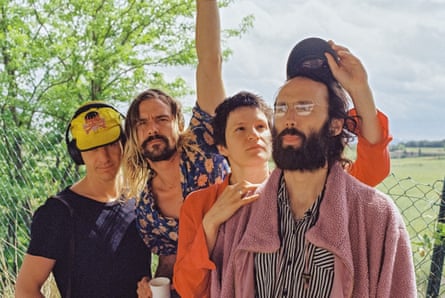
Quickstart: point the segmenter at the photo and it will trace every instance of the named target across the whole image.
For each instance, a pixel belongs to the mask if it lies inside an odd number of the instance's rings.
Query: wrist
[[[355,104],[355,99],[359,99],[361,101],[365,101],[373,100],[372,92],[370,87],[367,83],[362,85],[354,85],[353,87],[346,90],[349,94],[351,98],[354,102]]]
[[[202,221],[203,229],[206,235],[208,235],[216,233],[220,225],[221,224],[216,221],[215,222],[215,217],[210,215],[207,213],[204,217]]]

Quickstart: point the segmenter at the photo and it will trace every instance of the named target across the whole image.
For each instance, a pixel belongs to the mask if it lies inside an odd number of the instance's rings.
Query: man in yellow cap
[[[113,107],[101,102],[90,102],[80,107],[73,116],[66,131],[66,141],[69,154],[75,163],[86,167],[86,173],[83,178],[47,200],[35,213],[31,227],[31,240],[17,279],[16,288],[16,297],[43,297],[40,289],[52,271],[55,280],[62,297],[136,297],[137,283],[142,277],[150,274],[150,252],[139,236],[135,226],[135,200],[123,200],[119,176],[123,145],[125,138],[121,124],[124,117]]]

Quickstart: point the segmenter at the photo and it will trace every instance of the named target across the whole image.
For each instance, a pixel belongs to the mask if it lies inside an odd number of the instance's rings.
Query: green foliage
[[[1,125],[5,127],[11,125],[27,128],[38,126],[61,131],[73,110],[81,103],[92,100],[102,100],[114,102],[125,102],[131,99],[141,90],[151,86],[161,88],[176,96],[183,96],[191,92],[183,79],[177,78],[170,82],[166,82],[161,71],[164,66],[189,66],[197,64],[194,46],[194,32],[195,0],[125,0],[121,1],[103,0],[27,0],[23,1],[0,1],[0,71],[0,105],[2,113]],[[248,15],[237,28],[224,30],[223,40],[238,36],[251,26],[253,18]],[[232,1],[221,1],[221,7],[227,6]]]
[[[46,198],[79,178],[79,172],[68,159],[64,145],[59,137],[49,133],[44,134],[31,131],[22,131],[17,128],[10,128],[7,134],[2,135],[1,140],[2,146],[0,150],[0,217],[2,221],[0,228],[0,244],[3,256],[3,267],[9,269],[5,271],[12,275],[16,274],[29,239],[29,228],[32,214],[39,205],[43,203]],[[4,275],[0,279],[4,283]]]
[[[69,160],[64,143],[65,128],[72,113],[82,103],[93,100],[101,100],[113,103],[128,102],[140,91],[149,87],[161,88],[177,98],[192,92],[181,77],[167,81],[162,74],[163,67],[182,66],[193,66],[197,63],[194,44],[195,0],[20,0],[0,0],[0,128],[3,132],[0,136],[0,215],[2,222],[0,229],[0,272],[0,297],[11,294],[16,274],[29,239],[29,229],[32,213],[50,195],[55,193],[79,178],[79,169]],[[222,35],[223,43],[229,38],[237,37],[253,24],[250,16],[244,19],[238,27],[224,30]],[[227,7],[233,0],[221,0],[220,7]],[[231,51],[225,49],[223,54],[226,59]]]
[[[433,246],[438,246],[445,245],[445,223],[440,223],[440,221],[437,225],[436,231],[434,232],[432,236],[427,234],[423,234],[422,237],[418,237],[420,241],[414,241],[413,244],[417,245],[423,248],[427,248],[427,249],[431,250],[435,247]]]

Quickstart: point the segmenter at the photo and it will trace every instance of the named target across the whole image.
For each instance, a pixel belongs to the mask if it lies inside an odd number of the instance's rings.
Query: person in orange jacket
[[[270,128],[272,111],[263,99],[249,92],[241,92],[225,100],[217,109],[213,122],[215,142],[220,151],[229,161],[231,168],[231,174],[221,183],[191,193],[186,199],[181,210],[180,216],[178,250],[177,260],[174,269],[174,284],[176,289],[181,297],[206,297],[209,289],[209,272],[215,268],[209,257],[216,239],[220,225],[232,216],[239,208],[256,200],[259,195],[253,194],[255,190],[269,175],[269,161],[271,157],[271,132]]]

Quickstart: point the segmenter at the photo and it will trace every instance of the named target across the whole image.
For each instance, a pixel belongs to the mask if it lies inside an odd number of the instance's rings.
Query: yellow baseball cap
[[[110,144],[116,142],[121,137],[122,129],[121,125],[122,117],[120,113],[110,105],[98,102],[90,102],[79,108],[71,122],[70,126],[72,138],[76,140],[76,147],[81,151],[85,151]]]

